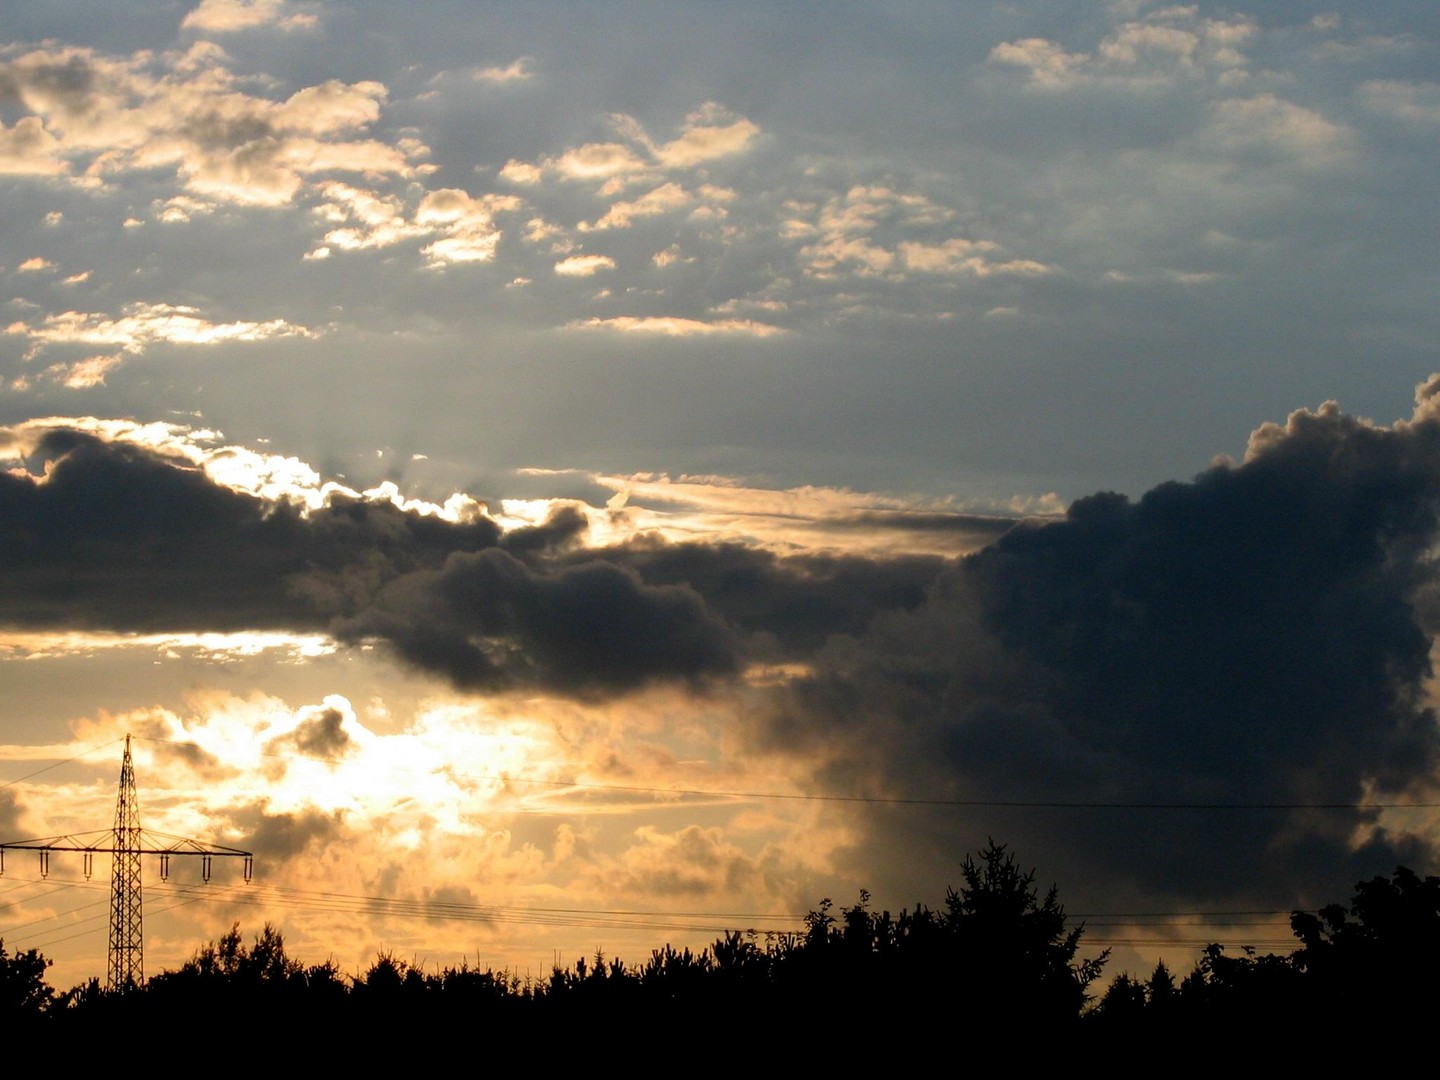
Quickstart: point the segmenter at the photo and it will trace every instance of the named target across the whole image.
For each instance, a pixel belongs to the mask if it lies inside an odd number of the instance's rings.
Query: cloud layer
[[[557,503],[539,523],[506,529],[481,510],[455,521],[381,497],[333,494],[312,506],[226,487],[178,456],[85,432],[50,430],[29,447],[29,467],[0,478],[6,621],[16,627],[127,630],[322,630],[343,643],[382,642],[395,656],[468,692],[536,691],[592,703],[654,685],[751,702],[735,720],[747,754],[788,756],[813,768],[815,794],[970,801],[976,811],[935,810],[924,832],[942,847],[991,820],[1026,850],[1063,850],[1146,895],[1287,899],[1390,862],[1425,857],[1434,838],[1365,806],[1424,795],[1435,782],[1437,732],[1430,685],[1436,587],[1430,555],[1440,517],[1440,429],[1433,380],[1420,388],[1415,417],[1387,428],[1343,414],[1333,403],[1256,430],[1245,462],[1216,465],[1189,483],[1166,483],[1134,501],[1113,493],[1078,499],[1061,519],[1024,521],[965,558],[778,553],[713,539],[674,543],[651,534],[596,547],[585,507]],[[298,726],[294,739],[344,751],[343,724],[323,712]],[[1038,801],[1091,806],[1037,817],[1003,808]],[[877,836],[898,825],[887,808],[868,823]],[[887,863],[872,835],[858,858]],[[894,847],[917,858],[916,840]]]

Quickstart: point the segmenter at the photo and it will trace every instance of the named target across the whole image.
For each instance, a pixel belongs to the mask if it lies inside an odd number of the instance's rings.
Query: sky
[[[1286,939],[1283,914],[1248,930],[1216,913],[1326,904],[1398,864],[1434,871],[1440,754],[1433,678],[1440,492],[1439,22],[1433,3],[1012,3],[648,4],[116,0],[103,21],[75,2],[0,3],[0,841],[109,827],[124,737],[131,734],[145,827],[256,852],[255,879],[146,865],[147,972],[180,963],[205,939],[274,921],[299,957],[361,971],[380,951],[429,966],[467,961],[537,976],[595,950],[637,961],[666,941],[703,946],[723,928],[786,931],[820,901],[940,905],[964,858],[993,836],[1115,945],[1113,970],[1194,956],[1185,941]],[[0,938],[53,956],[59,986],[104,972],[106,873],[10,853],[0,883]]]

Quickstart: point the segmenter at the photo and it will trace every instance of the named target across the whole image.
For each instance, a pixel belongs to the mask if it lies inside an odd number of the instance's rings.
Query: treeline
[[[918,1049],[976,1035],[1035,1038],[1049,1050],[1144,1033],[1192,1036],[1284,1034],[1325,1019],[1329,1038],[1428,1012],[1440,998],[1440,877],[1421,878],[1406,869],[1358,885],[1352,903],[1291,916],[1299,947],[1286,956],[1208,946],[1192,970],[1177,980],[1162,963],[1146,978],[1119,974],[1102,993],[1094,992],[1108,956],[1079,958],[1083,927],[1069,925],[1054,888],[1042,895],[1005,847],[993,844],[961,866],[963,885],[938,908],[874,912],[865,893],[854,906],[837,910],[827,899],[807,916],[804,931],[793,934],[728,933],[700,952],[664,946],[638,965],[599,954],[537,980],[465,964],[428,971],[383,954],[365,972],[347,976],[332,962],[307,966],[287,954],[281,934],[268,924],[247,947],[237,926],[184,964],[124,993],[107,993],[96,980],[59,994],[44,982],[45,958],[33,950],[9,955],[0,942],[0,1023],[6,1031],[142,1030],[158,1023],[175,1032],[208,1032],[216,1024],[277,1034],[348,1031],[357,1034],[489,1031],[524,1040],[632,1029],[650,1039],[701,1039],[708,1033],[761,1024],[813,1041],[811,1056],[844,1060],[845,1046],[881,1042]]]

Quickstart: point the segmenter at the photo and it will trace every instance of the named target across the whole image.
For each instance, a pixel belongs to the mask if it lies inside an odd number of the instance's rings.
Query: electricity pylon
[[[248,883],[253,875],[253,853],[146,830],[139,825],[138,802],[129,736],[127,736],[121,771],[113,830],[0,843],[0,876],[4,872],[4,850],[34,850],[39,853],[41,877],[47,877],[52,851],[81,851],[86,880],[92,876],[94,853],[112,854],[110,925],[106,989],[123,993],[143,984],[143,942],[141,888],[141,855],[159,855],[161,881],[168,880],[171,856],[200,856],[203,881],[210,881],[213,857],[242,857],[244,880]]]

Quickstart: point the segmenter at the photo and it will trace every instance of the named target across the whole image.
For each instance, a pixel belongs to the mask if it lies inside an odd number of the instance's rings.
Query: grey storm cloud
[[[1430,854],[1422,840],[1383,829],[1379,811],[1356,806],[1430,793],[1440,744],[1428,693],[1436,586],[1432,554],[1440,505],[1440,424],[1433,410],[1434,380],[1420,388],[1416,418],[1387,429],[1343,414],[1332,404],[1256,431],[1244,464],[1215,466],[1189,483],[1165,483],[1136,500],[1104,493],[1076,501],[1062,522],[1018,528],[938,576],[923,607],[879,621],[865,634],[833,641],[818,655],[813,676],[789,687],[762,734],[776,746],[825,747],[836,757],[819,782],[835,793],[854,794],[858,776],[872,786],[864,794],[932,795],[981,805],[935,810],[921,827],[888,811],[875,815],[878,829],[902,829],[912,857],[918,834],[942,849],[979,828],[1013,841],[1019,849],[1098,865],[1143,891],[1205,896],[1264,894],[1286,899]],[[1015,803],[1071,803],[1044,811]]]

